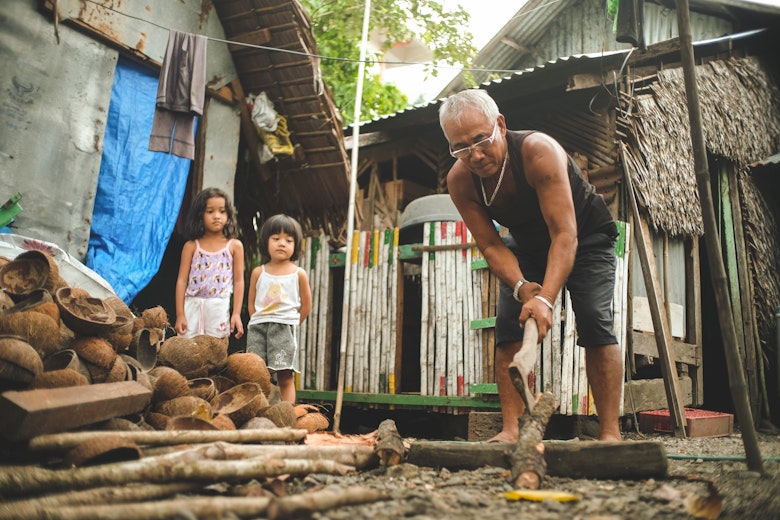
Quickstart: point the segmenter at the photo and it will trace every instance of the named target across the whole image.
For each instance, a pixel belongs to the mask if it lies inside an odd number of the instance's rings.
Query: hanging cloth
[[[194,159],[195,143],[194,139],[195,117],[202,115],[205,101],[206,66],[206,37],[199,35],[170,30],[168,43],[159,78],[156,105],[148,150],[170,153],[188,159]]]

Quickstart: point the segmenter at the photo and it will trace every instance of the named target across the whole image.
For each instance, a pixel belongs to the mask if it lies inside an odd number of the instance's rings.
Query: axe
[[[529,380],[534,368],[536,360],[536,350],[538,342],[538,328],[534,318],[528,318],[524,326],[524,334],[521,348],[514,356],[512,361],[509,365],[509,372],[510,378],[523,400],[525,405],[525,414],[529,414],[536,403],[535,397],[531,382]]]

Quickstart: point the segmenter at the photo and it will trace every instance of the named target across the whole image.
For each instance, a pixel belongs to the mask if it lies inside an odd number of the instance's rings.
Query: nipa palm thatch
[[[628,116],[628,146],[623,149],[624,168],[631,177],[641,205],[647,210],[650,222],[656,230],[661,229],[673,236],[699,236],[704,232],[694,168],[687,102],[682,68],[659,70],[656,82],[633,99],[636,109]],[[706,147],[709,153],[722,157],[741,166],[763,159],[776,152],[780,144],[780,92],[775,82],[755,57],[713,61],[696,67],[697,83]]]

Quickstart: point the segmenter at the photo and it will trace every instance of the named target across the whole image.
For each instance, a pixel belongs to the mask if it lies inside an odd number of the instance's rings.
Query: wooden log
[[[146,431],[116,431],[111,434],[141,445],[166,445],[204,443],[219,441],[245,443],[278,442],[296,442],[305,438],[308,432],[304,429],[274,428],[276,429],[218,430],[210,431],[188,430]],[[28,449],[32,451],[62,451],[73,447],[87,440],[106,436],[106,431],[83,431],[76,432],[42,435],[29,440]]]
[[[390,495],[375,489],[357,486],[357,487],[325,489],[318,491],[271,499],[267,509],[267,519],[272,520],[283,518],[309,518],[312,513],[325,511],[341,507],[381,501],[391,499]]]
[[[665,449],[662,443],[655,441],[632,441],[612,442],[590,441],[544,441],[544,456],[548,475],[573,478],[612,479],[634,479],[657,478],[667,476],[668,466]],[[456,441],[414,441],[410,447],[407,462],[418,466],[438,468],[445,467],[452,471],[464,469],[469,470],[489,466],[510,468],[508,457],[515,445],[511,443],[479,443]]]
[[[63,470],[52,470],[35,467],[4,467],[0,472],[0,497],[22,496],[71,489],[83,489],[104,485],[118,485],[139,482],[151,483],[237,481],[263,478],[288,474],[296,476],[319,473],[343,475],[354,470],[353,467],[324,460],[266,459],[232,460],[203,460],[174,462],[151,459],[142,459],[137,461]]]
[[[404,461],[405,449],[402,438],[398,432],[395,422],[389,418],[381,422],[377,431],[377,441],[374,451],[379,457],[381,464],[385,466],[397,465]]]
[[[270,498],[260,497],[221,497],[189,497],[132,504],[88,505],[40,508],[40,516],[17,516],[11,518],[30,519],[41,518],[63,520],[111,519],[120,520],[161,520],[173,518],[257,518],[265,513],[270,502]]]
[[[546,473],[546,465],[544,455],[544,447],[542,441],[548,421],[558,406],[554,396],[548,392],[542,394],[540,398],[529,415],[524,416],[520,430],[518,441],[510,458],[512,483],[518,488],[531,489],[538,489]]]
[[[141,411],[150,404],[152,392],[142,385],[134,381],[94,384],[85,386],[19,391],[8,391],[0,395],[0,434],[10,440],[20,440],[32,438],[38,435],[64,431],[117,417],[130,415]]]
[[[55,509],[65,506],[72,506],[102,504],[122,504],[132,502],[141,502],[165,498],[181,493],[195,492],[203,487],[203,483],[185,483],[155,484],[136,484],[113,487],[103,487],[84,490],[80,491],[48,494],[31,498],[0,503],[0,517],[7,520],[44,518],[44,509]]]

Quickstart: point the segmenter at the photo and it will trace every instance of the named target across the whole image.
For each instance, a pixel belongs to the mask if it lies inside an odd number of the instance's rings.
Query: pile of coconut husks
[[[158,518],[186,509],[198,517],[214,517],[229,513],[238,517],[283,517],[301,507],[296,497],[275,496],[270,483],[284,476],[317,473],[341,474],[378,465],[381,458],[371,437],[357,440],[327,432],[329,421],[317,406],[283,402],[262,357],[244,352],[228,354],[228,338],[164,336],[170,325],[163,307],[150,308],[135,316],[119,297],[98,298],[80,287],[71,287],[60,277],[56,260],[44,251],[30,250],[12,258],[0,258],[0,458],[0,518],[78,518],[114,515],[118,518]],[[369,490],[353,489],[349,493],[327,494],[302,500],[310,510],[383,499]],[[214,496],[214,483],[225,483],[225,493]]]

